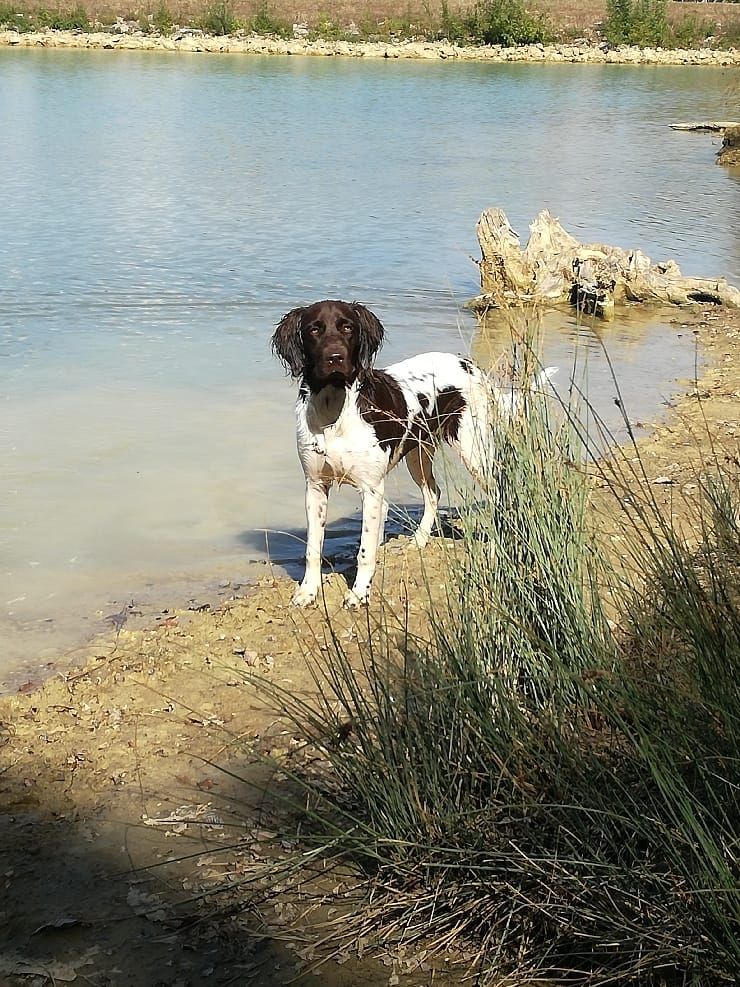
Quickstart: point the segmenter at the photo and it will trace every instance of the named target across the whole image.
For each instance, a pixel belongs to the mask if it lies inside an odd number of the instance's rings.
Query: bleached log
[[[719,133],[723,132],[727,129],[740,126],[740,122],[734,121],[709,121],[705,122],[679,123],[669,125],[673,130]]]
[[[684,277],[674,261],[654,263],[640,250],[627,251],[617,247],[599,244],[580,245],[546,209],[541,212],[530,227],[530,238],[524,250],[502,210],[493,207],[482,214],[476,227],[481,252],[480,271],[482,294],[469,302],[469,306],[477,311],[527,302],[546,304],[570,302],[581,311],[595,314],[604,319],[613,318],[615,306],[628,301],[652,302],[668,304],[712,303],[740,309],[740,291],[722,279]]]

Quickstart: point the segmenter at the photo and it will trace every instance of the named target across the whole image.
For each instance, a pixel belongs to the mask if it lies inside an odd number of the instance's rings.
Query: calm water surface
[[[461,306],[477,289],[475,223],[483,207],[499,204],[524,238],[533,215],[546,206],[579,238],[640,247],[655,258],[675,257],[686,273],[740,277],[740,197],[737,177],[715,165],[711,138],[668,130],[668,122],[727,116],[732,70],[605,66],[439,65],[334,59],[0,50],[0,667],[0,682],[27,675],[101,626],[100,619],[130,600],[183,601],[220,581],[244,581],[266,557],[264,529],[269,529],[269,554],[289,568],[300,558],[303,521],[301,477],[294,450],[291,386],[269,354],[270,330],[288,307],[331,295],[368,303],[388,326],[387,363],[425,349],[492,351]],[[576,350],[589,358],[591,395],[607,409],[614,396],[599,342],[609,348],[634,419],[652,420],[694,366],[692,339],[659,317],[623,319],[595,334],[562,315],[549,325],[545,359],[569,368]],[[334,504],[334,546],[345,552],[355,534],[355,498],[343,494]],[[399,471],[390,491],[398,503],[410,504],[409,485]]]

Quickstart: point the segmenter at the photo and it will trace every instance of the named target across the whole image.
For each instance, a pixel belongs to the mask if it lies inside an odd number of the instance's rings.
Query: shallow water
[[[711,138],[669,130],[669,121],[726,116],[730,70],[645,67],[391,63],[336,59],[2,50],[0,54],[0,373],[0,681],[35,673],[63,649],[76,645],[130,599],[161,605],[220,591],[262,569],[267,528],[269,557],[297,572],[304,524],[300,470],[293,451],[293,389],[268,351],[271,328],[287,308],[322,297],[358,298],[376,310],[390,332],[381,363],[427,349],[450,349],[494,359],[499,342],[474,339],[475,322],[460,306],[477,291],[475,221],[485,206],[500,205],[521,234],[545,205],[580,239],[639,246],[656,259],[673,257],[687,273],[740,277],[738,177],[714,164]],[[693,337],[656,316],[624,316],[595,334],[563,314],[551,319],[544,360],[569,368],[575,351],[588,356],[590,397],[607,410],[615,397],[599,340],[609,348],[632,420],[651,421],[695,363]],[[348,554],[355,535],[355,497],[344,493],[334,503],[333,552]],[[399,469],[390,492],[401,505],[412,504],[411,486]]]

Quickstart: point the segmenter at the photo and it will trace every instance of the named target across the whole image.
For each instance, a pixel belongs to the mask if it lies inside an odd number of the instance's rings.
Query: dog
[[[482,480],[490,466],[486,436],[497,415],[514,416],[524,399],[522,390],[495,387],[483,371],[470,360],[447,353],[434,352],[417,355],[379,371],[372,364],[386,333],[379,319],[363,304],[326,299],[290,311],[278,323],[272,338],[272,349],[293,377],[300,381],[296,409],[297,447],[306,482],[307,544],[305,574],[291,602],[301,608],[315,603],[321,587],[321,562],[330,486],[347,483],[359,490],[362,502],[362,527],[355,582],[345,595],[344,606],[354,609],[367,603],[376,566],[377,551],[383,539],[388,507],[384,494],[385,475],[403,459],[423,496],[423,515],[412,540],[421,549],[427,544],[435,522],[440,493],[432,468],[436,448],[444,441],[455,449],[474,478]],[[537,379],[549,379],[556,368],[548,368]]]

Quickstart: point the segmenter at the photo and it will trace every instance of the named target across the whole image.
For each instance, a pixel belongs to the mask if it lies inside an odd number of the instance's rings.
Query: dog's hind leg
[[[378,550],[382,545],[384,540],[386,523],[389,510],[389,504],[387,500],[383,498],[381,506],[381,518],[378,530]]]
[[[424,548],[428,541],[436,519],[440,494],[440,490],[433,474],[432,465],[435,448],[426,443],[420,442],[406,455],[406,461],[409,472],[414,480],[421,490],[424,504],[424,511],[419,525],[413,537],[415,544],[420,548]]]
[[[547,394],[550,387],[549,382],[557,371],[556,367],[549,367],[532,378],[524,386],[499,388],[478,382],[466,396],[467,406],[461,414],[457,434],[450,443],[456,450],[472,475],[484,489],[491,480],[496,468],[497,446],[496,435],[498,431],[526,413],[528,402]]]
[[[473,392],[468,398],[468,403],[460,418],[457,434],[450,442],[475,480],[485,487],[486,479],[490,476],[492,454],[491,431],[493,424],[493,415],[487,394]]]

